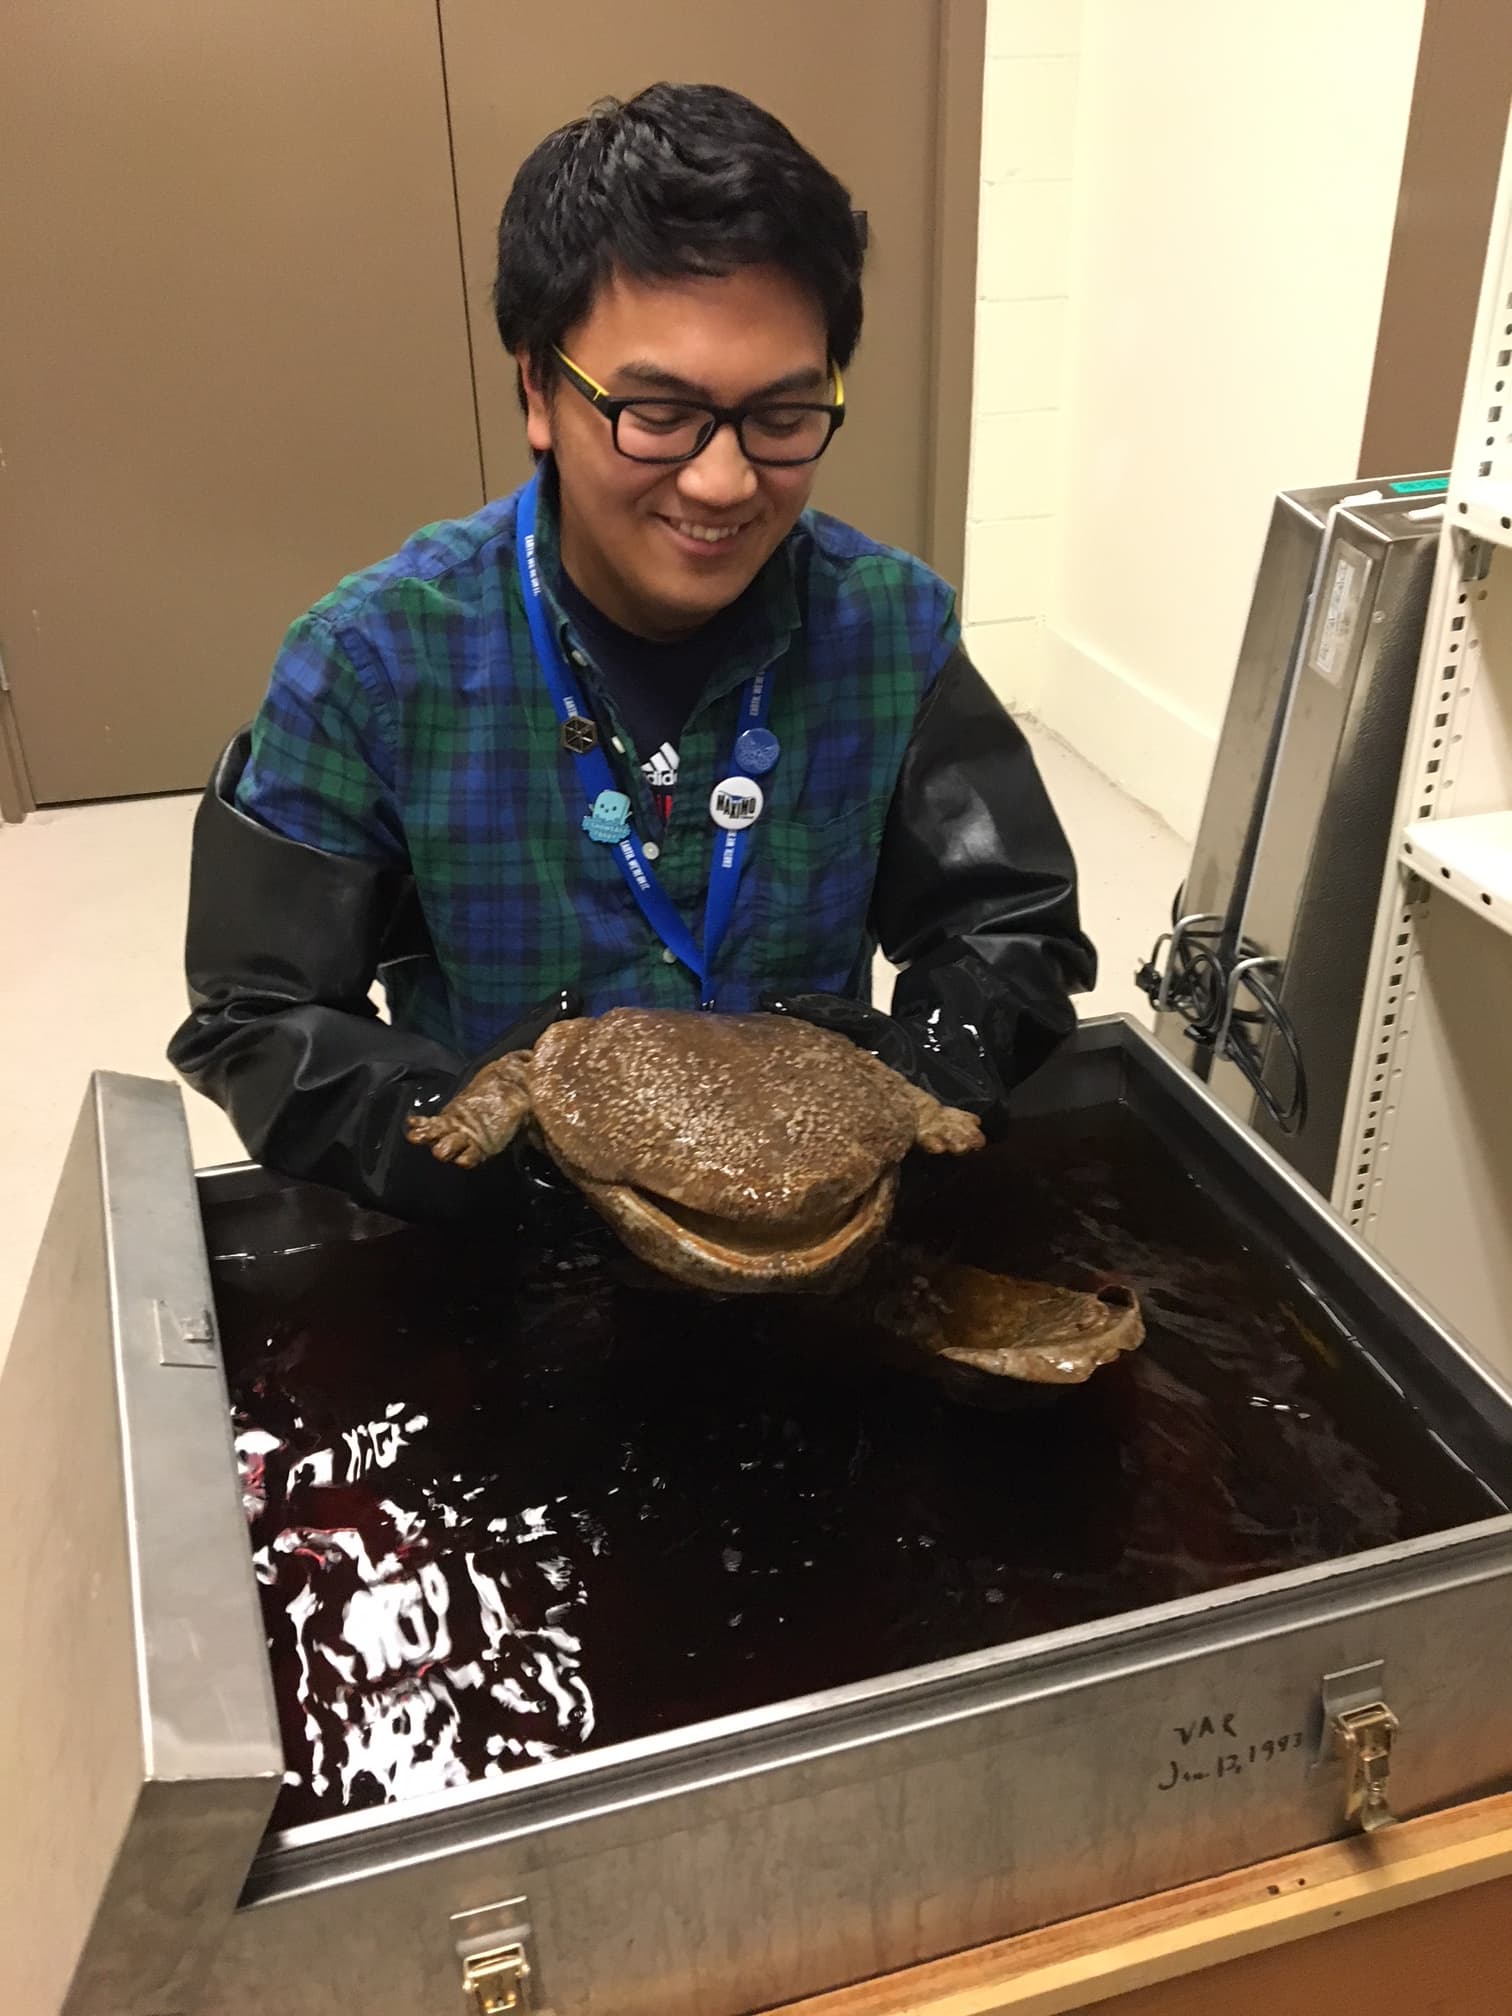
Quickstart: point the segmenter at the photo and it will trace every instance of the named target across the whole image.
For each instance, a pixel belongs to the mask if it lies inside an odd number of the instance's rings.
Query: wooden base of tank
[[[1100,2016],[1275,2016],[1279,2010],[1312,2016],[1367,2007],[1373,2016],[1418,2016],[1441,2008],[1462,2016],[1505,2016],[1512,1973],[1512,1793],[1409,1821],[1377,1835],[1326,1845],[794,2004],[772,2016],[1071,2016],[1095,2008]]]

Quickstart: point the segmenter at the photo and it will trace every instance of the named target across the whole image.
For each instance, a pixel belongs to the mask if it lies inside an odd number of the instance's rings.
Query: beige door
[[[427,518],[475,509],[482,498],[435,8],[431,0],[262,0],[7,0],[0,88],[0,638],[30,792],[38,803],[189,788],[201,783],[219,743],[255,709],[284,626],[343,574],[384,555]]]
[[[0,86],[0,594],[0,802],[14,806],[16,779],[37,804],[196,788],[226,734],[254,711],[285,625],[342,575],[392,551],[415,526],[511,488],[527,468],[512,384],[488,311],[496,220],[514,167],[541,135],[610,90],[624,96],[663,74],[731,83],[773,108],[847,181],[871,231],[866,334],[848,386],[854,417],[822,472],[818,502],[959,576],[965,502],[985,0],[770,0],[766,3],[591,0],[556,16],[513,0],[442,0],[440,36],[435,0],[224,0],[194,9],[159,0],[10,0]]]
[[[865,324],[860,353],[847,381],[851,419],[824,463],[814,501],[877,537],[923,553],[957,578],[964,504],[980,116],[982,9],[934,0],[702,0],[583,1],[567,10],[524,10],[500,0],[440,0],[485,470],[491,495],[510,489],[529,472],[512,367],[501,351],[490,307],[498,217],[514,171],[535,142],[606,94],[626,98],[658,78],[723,84],[740,90],[780,117],[846,184],[869,229]],[[937,513],[937,488],[954,502]]]

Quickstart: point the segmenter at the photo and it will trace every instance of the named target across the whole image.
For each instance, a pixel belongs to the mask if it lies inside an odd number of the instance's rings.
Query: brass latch
[[[523,1943],[512,1942],[466,1956],[463,1965],[463,1987],[469,2001],[470,2016],[528,2016],[532,2006],[529,1962]]]
[[[1389,1804],[1388,1787],[1393,1741],[1399,1727],[1398,1719],[1382,1699],[1362,1706],[1341,1710],[1331,1720],[1334,1753],[1345,1762],[1348,1772],[1345,1817],[1368,1833],[1395,1823]]]

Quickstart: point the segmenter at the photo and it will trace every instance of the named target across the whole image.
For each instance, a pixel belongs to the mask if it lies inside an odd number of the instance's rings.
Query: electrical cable
[[[1277,1130],[1289,1137],[1305,1128],[1308,1107],[1307,1080],[1295,1027],[1272,986],[1252,969],[1243,980],[1260,1005],[1257,1010],[1236,1010],[1230,1015],[1226,1054],[1246,1078]],[[1171,906],[1170,949],[1165,973],[1158,967],[1159,942],[1134,978],[1153,1005],[1186,1018],[1185,1035],[1195,1044],[1214,1047],[1222,1027],[1229,982],[1229,968],[1214,945],[1191,929],[1178,932],[1185,892],[1178,887]],[[1268,1026],[1285,1049],[1291,1066],[1291,1097],[1283,1101],[1265,1081],[1261,1039]],[[1246,938],[1233,950],[1232,963],[1261,956],[1258,947]]]
[[[1156,1007],[1186,1017],[1188,1040],[1210,1046],[1215,1040],[1221,1022],[1225,993],[1225,971],[1212,949],[1191,930],[1177,935],[1176,929],[1181,919],[1184,888],[1177,888],[1171,908],[1171,944],[1168,973],[1163,974],[1157,963],[1160,951],[1159,942],[1135,976],[1136,983]]]
[[[1243,980],[1261,1004],[1261,1013],[1248,1012],[1231,1018],[1227,1055],[1247,1079],[1278,1131],[1289,1137],[1301,1132],[1306,1123],[1308,1109],[1307,1080],[1295,1027],[1270,984],[1251,971]],[[1235,1024],[1258,1030],[1268,1023],[1287,1050],[1292,1072],[1292,1097],[1284,1103],[1264,1080],[1264,1061],[1257,1047],[1235,1042]]]

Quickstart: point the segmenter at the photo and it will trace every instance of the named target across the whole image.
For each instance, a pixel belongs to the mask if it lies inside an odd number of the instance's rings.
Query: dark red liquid
[[[1005,1408],[972,1404],[896,1361],[859,1318],[821,1299],[714,1299],[627,1283],[606,1234],[578,1226],[554,1246],[490,1253],[414,1232],[214,1266],[235,1418],[289,1772],[276,1827],[430,1793],[548,1758],[867,1678],[1490,1516],[1501,1503],[1428,1432],[1294,1275],[1244,1244],[1235,1224],[1119,1107],[1017,1125],[1008,1145],[951,1168],[923,1169],[901,1223],[911,1237],[979,1264],[1078,1286],[1127,1279],[1144,1301],[1146,1345],[1084,1386]]]

